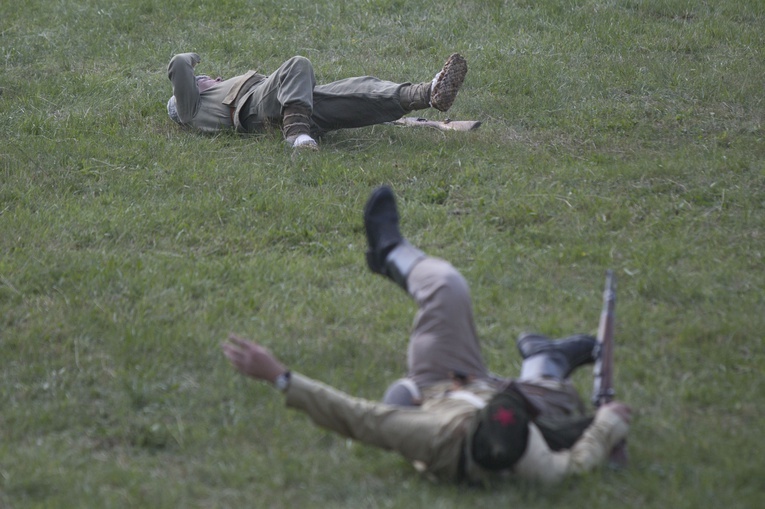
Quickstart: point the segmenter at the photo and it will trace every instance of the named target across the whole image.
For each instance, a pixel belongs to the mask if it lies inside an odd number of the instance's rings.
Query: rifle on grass
[[[593,372],[594,378],[592,401],[595,406],[599,407],[612,401],[615,396],[615,390],[613,384],[613,342],[615,315],[614,311],[616,298],[615,289],[615,279],[612,271],[608,270],[606,274],[606,281],[603,296],[603,303],[597,336],[598,346],[598,353]],[[628,461],[626,445],[626,441],[622,441],[615,445],[610,454],[609,462],[612,466],[625,467]]]
[[[418,117],[403,117],[399,119],[388,123],[394,125],[408,127],[429,127],[444,131],[472,131],[481,126],[481,121],[463,121],[446,119],[445,121],[430,120]]]

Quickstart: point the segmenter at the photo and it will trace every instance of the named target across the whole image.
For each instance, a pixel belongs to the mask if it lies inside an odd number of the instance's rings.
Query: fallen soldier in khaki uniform
[[[266,348],[232,334],[222,350],[239,373],[275,384],[285,394],[287,406],[305,412],[317,425],[363,443],[398,452],[432,478],[457,482],[480,483],[512,475],[547,482],[556,482],[572,474],[586,472],[605,462],[614,446],[626,438],[631,418],[630,408],[619,402],[605,404],[592,416],[586,415],[584,404],[568,379],[575,368],[595,361],[597,339],[581,334],[557,341],[535,334],[522,334],[517,344],[524,361],[518,380],[501,379],[487,372],[475,330],[468,284],[450,263],[426,255],[401,237],[394,194],[385,186],[373,192],[363,213],[368,243],[367,261],[370,269],[391,279],[411,295],[419,307],[409,342],[407,376],[391,384],[380,403],[356,398],[286,368]]]

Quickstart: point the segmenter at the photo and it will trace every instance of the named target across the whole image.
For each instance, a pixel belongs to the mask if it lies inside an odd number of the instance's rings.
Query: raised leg
[[[474,323],[469,287],[462,275],[449,262],[428,256],[405,240],[399,230],[399,219],[394,194],[390,188],[385,186],[375,190],[371,195],[364,210],[364,220],[368,243],[367,260],[370,270],[389,278],[410,294],[418,306],[408,348],[408,377],[421,389],[456,376],[468,378],[488,378],[488,374],[482,357]]]

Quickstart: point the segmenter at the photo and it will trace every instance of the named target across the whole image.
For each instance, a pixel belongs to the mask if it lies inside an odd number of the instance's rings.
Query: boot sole
[[[456,53],[450,56],[445,63],[431,94],[431,106],[439,111],[446,112],[452,105],[463,83],[468,70],[466,60],[460,54]]]

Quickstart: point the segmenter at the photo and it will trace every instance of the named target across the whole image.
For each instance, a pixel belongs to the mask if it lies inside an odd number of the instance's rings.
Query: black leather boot
[[[406,280],[414,265],[425,257],[424,253],[405,240],[398,229],[399,220],[394,193],[388,186],[380,186],[370,196],[364,210],[364,223],[367,237],[368,247],[366,254],[367,263],[371,271],[388,277],[398,284],[407,291]]]
[[[553,340],[543,335],[526,333],[520,336],[517,342],[518,349],[524,360],[521,378],[527,378],[535,376],[548,376],[563,379],[568,378],[573,371],[580,366],[594,362],[596,358],[597,339],[587,334],[579,334],[558,340]]]

